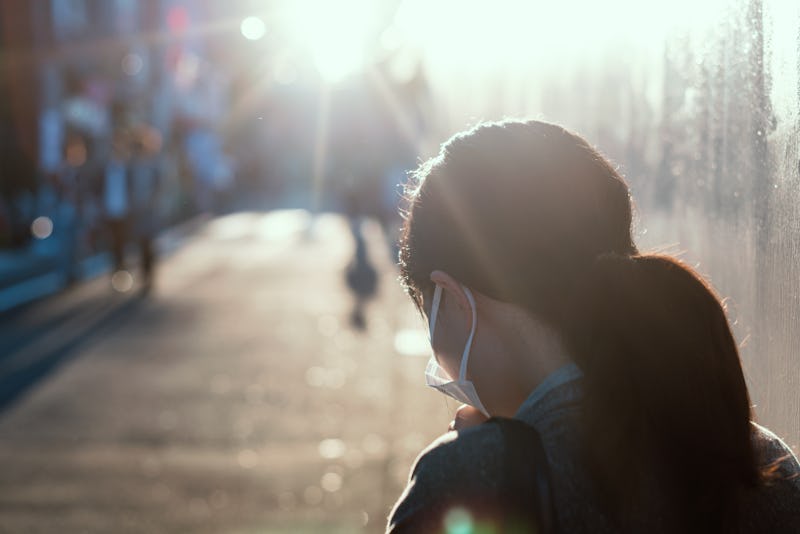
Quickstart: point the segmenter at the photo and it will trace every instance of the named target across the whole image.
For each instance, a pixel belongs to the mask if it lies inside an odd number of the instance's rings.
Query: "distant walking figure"
[[[430,445],[415,462],[408,485],[391,513],[387,532],[735,533],[800,533],[800,463],[777,436],[754,422],[737,346],[719,298],[696,272],[672,257],[639,253],[631,236],[631,200],[628,186],[608,161],[580,137],[559,126],[537,121],[509,121],[480,125],[451,138],[436,157],[421,166],[407,189],[408,206],[400,246],[401,279],[417,307],[428,318],[433,354],[426,373],[428,384],[464,403],[449,432]]]
[[[130,154],[126,138],[123,134],[117,133],[114,137],[111,154],[103,170],[103,202],[105,219],[111,242],[111,249],[114,273],[125,271],[125,250],[130,231],[131,191],[128,166]]]
[[[110,236],[114,273],[111,278],[115,288],[127,291],[134,278],[127,272],[126,254],[129,243],[135,242],[138,249],[144,291],[148,293],[153,282],[156,259],[154,240],[158,229],[158,207],[159,175],[156,154],[158,149],[145,146],[143,134],[133,135],[121,132],[115,135],[111,156],[105,166],[103,177],[103,192],[106,221]],[[120,274],[124,275],[122,279],[131,281],[120,283],[117,278]]]
[[[362,222],[359,217],[355,217],[349,221],[354,240],[355,248],[353,257],[346,267],[345,276],[347,284],[353,293],[354,305],[350,319],[352,326],[358,329],[365,329],[367,325],[364,310],[367,300],[375,295],[377,284],[377,271],[369,260],[367,246],[362,230]]]

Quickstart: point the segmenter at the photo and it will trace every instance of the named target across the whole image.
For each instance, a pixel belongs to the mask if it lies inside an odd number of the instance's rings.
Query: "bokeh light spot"
[[[38,239],[45,239],[51,236],[53,231],[54,226],[52,221],[49,217],[41,216],[35,219],[31,225],[31,231],[34,237]]]
[[[345,453],[347,449],[346,444],[340,439],[332,438],[330,439],[325,439],[320,442],[318,446],[318,451],[320,456],[327,459],[336,459],[342,457]]]
[[[113,273],[111,280],[112,288],[119,293],[128,293],[133,287],[134,280],[131,273],[125,270],[120,270]]]
[[[394,348],[397,353],[406,356],[426,356],[430,355],[431,349],[427,334],[421,329],[404,329],[399,331],[395,334],[394,341]]]
[[[131,54],[126,54],[122,60],[121,65],[122,70],[126,75],[131,76],[135,76],[140,73],[142,69],[144,64],[143,60],[140,55],[133,53],[129,53]]]
[[[343,478],[339,473],[333,472],[327,472],[322,476],[320,484],[322,488],[326,491],[331,493],[339,491],[342,487],[343,483]]]
[[[266,32],[266,25],[259,17],[251,16],[246,18],[241,22],[240,29],[242,34],[246,39],[254,41],[259,40],[265,36]]]

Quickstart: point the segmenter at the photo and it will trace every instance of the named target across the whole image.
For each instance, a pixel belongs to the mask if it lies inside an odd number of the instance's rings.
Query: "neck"
[[[497,406],[496,415],[511,417],[515,415],[520,406],[544,379],[553,372],[572,361],[557,333],[518,307],[496,325],[498,351],[504,361],[507,377],[503,391],[497,393]]]

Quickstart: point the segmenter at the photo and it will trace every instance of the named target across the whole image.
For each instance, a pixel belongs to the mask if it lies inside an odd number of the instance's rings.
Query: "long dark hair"
[[[624,527],[641,520],[641,513],[657,514],[677,532],[736,532],[738,502],[744,489],[758,485],[761,477],[751,435],[750,402],[736,344],[721,302],[709,285],[696,272],[674,258],[656,255],[619,256],[608,255],[598,258],[588,274],[576,285],[572,301],[575,313],[564,338],[571,354],[585,373],[586,402],[584,408],[586,455],[602,502]],[[659,501],[665,508],[653,510],[644,499]]]
[[[629,517],[646,512],[656,494],[666,504],[663,510],[682,530],[721,531],[743,488],[757,484],[760,476],[750,433],[750,404],[736,346],[720,301],[703,280],[680,262],[662,256],[640,256],[631,237],[632,208],[628,186],[614,167],[582,138],[556,125],[538,121],[508,121],[482,124],[445,142],[438,156],[419,167],[408,187],[405,222],[400,242],[401,280],[418,306],[431,290],[430,273],[437,268],[448,272],[464,284],[498,300],[519,304],[558,333],[585,375],[586,393],[584,425],[587,464],[601,504],[623,529]]]

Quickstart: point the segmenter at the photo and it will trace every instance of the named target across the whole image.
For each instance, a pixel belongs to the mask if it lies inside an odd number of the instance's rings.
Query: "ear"
[[[468,299],[461,283],[446,272],[440,270],[436,270],[431,273],[430,278],[432,282],[442,288],[444,298],[457,306],[465,318],[468,330],[471,326],[472,318],[472,309]]]

